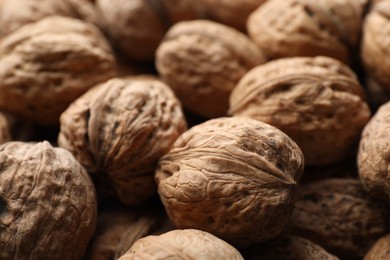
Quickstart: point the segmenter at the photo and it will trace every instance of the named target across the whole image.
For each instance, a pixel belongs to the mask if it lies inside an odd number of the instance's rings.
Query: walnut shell
[[[382,237],[375,243],[364,257],[364,260],[385,260],[390,259],[390,234],[386,235],[387,236]]]
[[[114,76],[115,70],[114,59],[110,47],[96,27],[73,18],[59,17],[48,17],[37,22],[26,25],[4,38],[0,43],[0,108],[44,125],[54,125],[59,123],[59,116],[71,102],[91,87]]]
[[[362,1],[338,0],[319,0],[315,1],[299,0],[275,0],[268,1],[255,10],[248,18],[247,27],[249,35],[270,59],[297,56],[315,56],[319,55],[330,56],[346,63],[350,60],[348,49],[355,48],[359,39],[365,5]]]
[[[129,58],[144,61],[148,61],[153,60],[157,48],[166,31],[173,23],[184,20],[196,19],[198,15],[197,1],[179,0],[155,0],[151,1],[141,0],[97,0],[96,4],[103,16],[105,30],[114,46],[115,46]]]
[[[220,259],[239,260],[243,259],[240,253],[233,247],[224,241],[209,233],[203,231],[192,229],[185,230],[174,230],[158,236],[148,236],[139,240],[130,248],[128,252],[117,260],[144,259],[155,260],[162,259],[194,259],[211,260]]]
[[[364,190],[359,180],[355,179],[328,179],[301,186],[299,190],[299,198],[295,205],[296,207],[291,218],[291,223],[292,231],[296,234],[309,239],[317,243],[330,252],[342,258],[362,258],[374,242],[380,237],[389,232],[389,222],[390,212],[386,205],[372,199]]]
[[[97,212],[95,191],[91,180],[87,173],[68,151],[61,148],[54,148],[47,142],[36,143],[8,142],[0,147],[0,259],[82,259],[88,243],[95,229]]]
[[[237,29],[241,31],[246,31],[246,25],[247,19],[251,12],[252,12],[267,0],[199,0],[200,4],[206,16],[212,20],[228,25]]]
[[[83,19],[89,22],[96,23],[98,22],[98,16],[92,4],[87,1],[73,0],[16,0],[4,0],[1,5],[0,12],[0,39],[26,24],[36,22],[47,16],[54,16],[54,15],[71,17],[76,18]]]
[[[6,143],[7,142],[11,140],[11,132],[9,120],[7,118],[4,114],[0,112],[0,144]]]
[[[180,100],[187,109],[192,112],[206,118],[211,118],[225,115],[228,108],[228,101],[230,93],[240,79],[247,71],[255,66],[265,62],[262,54],[250,40],[243,34],[229,27],[209,21],[203,20],[195,20],[197,21],[182,22],[175,24],[167,33],[156,54],[156,63],[157,69],[161,77],[173,89]]]
[[[377,198],[389,201],[390,199],[390,187],[389,170],[390,152],[389,148],[390,142],[390,135],[389,131],[390,125],[390,102],[385,103],[387,104],[382,105],[364,128],[360,141],[358,155],[358,163],[359,175],[365,188],[369,193],[371,195]]]
[[[327,260],[338,260],[339,258],[327,252],[325,249],[309,240],[297,236],[291,235],[281,235],[265,243],[253,246],[246,250],[243,254],[246,260],[273,260],[277,259],[282,260]]]
[[[390,1],[377,1],[372,7],[365,18],[363,28],[363,34],[361,51],[361,55],[365,71],[371,77],[385,89],[390,93],[390,77],[388,73],[390,66],[389,62],[383,62],[388,60],[390,56],[387,49],[390,42],[390,38],[387,32],[390,30]]]
[[[322,165],[331,164],[342,160],[357,141],[364,126],[368,121],[370,116],[370,109],[365,100],[363,89],[350,69],[336,60],[326,57],[304,58],[286,58],[273,61],[255,68],[248,72],[240,81],[230,96],[230,115],[250,117],[270,124],[280,129],[292,138],[302,150],[305,156],[306,165]]]
[[[267,124],[247,118],[218,118],[195,126],[183,134],[173,145],[169,153],[161,158],[156,173],[159,195],[171,220],[180,228],[193,228],[207,231],[233,244],[243,246],[267,240],[277,235],[281,232],[288,221],[294,206],[296,185],[301,176],[303,167],[303,155],[297,145],[286,135],[277,129]]]
[[[156,79],[144,77],[143,78],[113,79],[91,90],[71,104],[61,117],[61,129],[58,140],[59,145],[71,151],[83,166],[98,180],[98,192],[113,188],[117,197],[125,204],[131,205],[140,203],[156,193],[156,185],[154,181],[154,172],[159,158],[168,151],[172,144],[180,134],[186,130],[186,122],[179,103],[168,86]]]

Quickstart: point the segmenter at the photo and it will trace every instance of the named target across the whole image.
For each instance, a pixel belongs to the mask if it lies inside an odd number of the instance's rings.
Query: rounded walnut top
[[[306,165],[322,165],[334,163],[344,158],[351,147],[358,139],[361,131],[370,118],[370,110],[365,100],[364,91],[351,70],[346,66],[336,60],[327,57],[303,58],[286,58],[277,60],[258,66],[247,73],[239,82],[230,97],[230,108],[229,113],[235,116],[250,117],[270,124],[280,129],[292,138],[301,148],[305,156]]]
[[[193,127],[178,138],[168,153],[160,159],[156,175],[159,194],[170,218],[180,228],[193,228],[205,230],[233,244],[246,245],[264,241],[279,234],[287,223],[295,201],[295,187],[302,174],[303,164],[303,156],[297,145],[286,135],[277,129],[267,124],[255,120],[244,118],[218,118]]]
[[[69,152],[61,148],[53,148],[48,142],[36,143],[8,142],[0,147],[0,259],[81,259],[92,236],[95,229],[97,210],[95,191],[91,179],[85,171]]]
[[[72,101],[96,84],[112,77],[115,72],[114,59],[109,45],[96,27],[73,18],[57,17],[49,17],[34,23],[28,24],[4,38],[0,44],[0,107],[23,118],[45,125],[56,125],[60,115]]]
[[[79,161],[92,175],[98,182],[98,192],[110,192],[112,189],[122,202],[126,204],[136,204],[142,202],[156,192],[156,186],[154,182],[154,172],[158,159],[168,151],[171,145],[181,133],[186,130],[186,123],[180,104],[169,87],[159,80],[149,77],[138,77],[123,79],[112,79],[90,90],[73,103],[69,107],[61,116],[61,129],[58,140],[59,145],[71,151]]]
[[[195,21],[181,22],[174,25],[167,33],[156,54],[156,65],[159,73],[162,78],[174,91],[183,104],[185,108],[194,113],[206,118],[211,118],[226,115],[228,107],[228,99],[231,92],[235,85],[248,70],[256,66],[265,62],[263,55],[249,39],[243,33],[221,24],[205,20],[197,20]]]
[[[387,236],[382,237],[375,243],[364,257],[364,260],[385,260],[390,259],[390,234],[386,235]]]
[[[185,230],[174,230],[163,234],[159,236],[148,236],[139,240],[130,248],[128,252],[117,260],[146,259],[155,260],[162,259],[194,259],[211,260],[220,259],[243,260],[243,258],[237,250],[226,242],[211,234],[203,231],[192,229]]]

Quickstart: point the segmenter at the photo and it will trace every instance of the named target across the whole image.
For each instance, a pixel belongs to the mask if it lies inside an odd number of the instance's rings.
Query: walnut
[[[37,22],[26,25],[3,39],[0,43],[0,108],[44,125],[54,125],[59,123],[58,119],[60,115],[72,101],[96,84],[112,77],[115,72],[114,59],[109,46],[97,28],[91,25],[72,18],[58,17],[48,17]]]
[[[178,228],[193,228],[207,231],[235,245],[243,246],[267,240],[279,234],[283,229],[288,221],[294,206],[296,185],[301,176],[303,167],[303,155],[297,145],[286,135],[277,129],[267,124],[247,118],[218,118],[195,126],[182,135],[173,145],[169,153],[161,158],[156,173],[159,195],[171,220]]]
[[[366,1],[336,0],[320,0],[316,1],[298,0],[275,0],[268,1],[262,5],[249,16],[247,26],[248,32],[251,37],[270,59],[297,56],[314,56],[321,55],[333,57],[342,61],[348,63],[350,59],[349,49],[356,49],[358,43]]]
[[[256,260],[260,259],[265,260],[272,260],[276,259],[291,260],[297,259],[302,260],[311,260],[315,259],[328,260],[338,260],[339,258],[329,253],[324,249],[318,245],[309,240],[297,236],[291,235],[281,235],[265,243],[253,246],[245,250],[243,254],[246,260]]]
[[[389,159],[390,152],[388,148],[390,144],[389,140],[390,134],[389,135],[390,121],[390,102],[388,102],[381,106],[369,122],[365,127],[361,136],[358,154],[358,167],[361,180],[365,188],[372,196],[389,201],[390,199],[390,181],[388,176],[389,172]]]
[[[243,259],[240,253],[233,247],[224,241],[209,233],[203,231],[192,229],[185,230],[174,230],[158,236],[148,236],[139,240],[130,248],[128,252],[117,260],[144,259],[148,259],[152,260],[163,259],[194,259],[211,260],[220,259],[239,260]]]
[[[267,0],[204,0],[199,0],[200,4],[204,10],[207,17],[213,20],[233,27],[241,31],[246,31],[246,24],[248,16],[252,12]]]
[[[380,237],[389,231],[389,222],[390,212],[386,205],[372,199],[364,190],[359,180],[355,179],[328,179],[301,186],[299,193],[299,198],[295,205],[296,207],[291,218],[291,222],[292,232],[316,242],[330,252],[342,258],[362,258],[374,242]]]
[[[82,259],[88,243],[94,232],[97,212],[95,191],[91,179],[85,171],[69,152],[61,148],[54,148],[47,142],[36,143],[8,142],[0,147],[0,259]]]
[[[176,24],[168,31],[156,54],[156,64],[158,71],[161,76],[175,92],[178,97],[186,108],[190,111],[206,118],[211,118],[225,115],[228,108],[228,99],[231,92],[239,80],[247,71],[255,66],[265,62],[261,52],[256,47],[245,35],[229,27],[209,21],[203,20],[195,20],[197,21],[181,22]]]
[[[96,0],[96,4],[103,16],[105,22],[103,26],[112,43],[129,58],[144,61],[149,61],[153,60],[157,48],[166,31],[173,23],[184,20],[196,19],[198,15],[197,1],[179,0],[109,0]]]
[[[87,1],[73,0],[16,0],[3,0],[0,10],[0,39],[26,24],[38,21],[45,17],[56,15],[83,19],[89,22],[98,23],[98,16],[92,4]]]
[[[248,72],[240,81],[230,96],[230,115],[250,117],[270,124],[280,129],[292,138],[302,150],[305,156],[306,165],[322,165],[331,164],[342,160],[357,141],[364,126],[368,121],[370,116],[370,109],[365,100],[364,91],[352,71],[340,62],[328,57],[302,58],[296,57],[276,60],[257,67]]]
[[[171,145],[181,133],[186,130],[186,123],[179,103],[168,86],[156,79],[145,77],[125,79],[113,79],[91,90],[71,104],[61,117],[61,130],[58,140],[59,145],[71,151],[79,161],[92,175],[97,180],[98,191],[113,190],[118,198],[125,204],[129,205],[141,203],[152,195],[156,193],[156,185],[154,181],[154,172],[159,158],[168,151]]]
[[[388,92],[390,92],[390,77],[388,73],[390,66],[387,62],[383,62],[388,60],[390,56],[387,50],[390,38],[387,32],[390,30],[390,1],[376,1],[366,16],[363,27],[363,34],[361,52],[361,56],[365,70],[368,75]]]
[[[364,257],[364,260],[385,260],[390,259],[390,234],[386,235],[387,236],[382,237],[375,243]]]
[[[7,142],[11,140],[11,134],[10,123],[6,115],[0,112],[0,144],[2,144]]]

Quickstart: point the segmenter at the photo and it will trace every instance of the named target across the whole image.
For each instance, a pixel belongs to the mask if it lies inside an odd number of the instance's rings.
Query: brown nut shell
[[[250,69],[265,62],[263,55],[249,39],[243,34],[229,27],[214,22],[203,20],[195,20],[197,21],[182,22],[175,24],[167,33],[156,54],[156,65],[159,73],[163,80],[173,89],[185,108],[194,113],[206,118],[211,118],[226,115],[228,107],[228,101],[230,93],[242,76]]]
[[[85,170],[74,158],[69,152],[61,148],[53,148],[47,141],[39,143],[8,142],[0,147],[0,259],[82,259],[88,243],[95,229],[97,213],[95,190],[92,182]]]
[[[371,114],[369,107],[365,100],[364,90],[351,70],[346,66],[336,60],[326,57],[304,58],[299,57],[295,58],[286,58],[273,61],[255,68],[248,72],[240,81],[230,96],[230,114],[236,116],[250,117],[270,124],[280,129],[292,138],[302,150],[305,156],[306,165],[323,165],[335,163],[343,159],[358,139],[363,127],[368,121]]]
[[[361,1],[339,0],[319,0],[315,1],[307,0],[273,0],[265,3],[253,12],[248,19],[247,26],[249,34],[251,37],[270,59],[297,56],[315,56],[319,55],[330,56],[346,63],[350,60],[348,49],[356,47],[360,35],[360,31],[365,6]]]
[[[96,84],[113,77],[115,70],[115,62],[109,45],[96,27],[76,19],[63,17],[49,17],[32,24],[28,24],[4,38],[0,44],[0,107],[19,116],[44,125],[55,125],[59,123],[59,116],[72,101]]]
[[[291,235],[281,235],[271,240],[261,244],[253,246],[249,248],[244,250],[243,254],[246,260],[276,260],[298,260],[338,260],[339,258],[327,252],[325,249],[309,240],[297,236]]]
[[[374,200],[366,193],[358,179],[328,179],[301,186],[299,190],[299,198],[295,205],[295,209],[291,218],[291,225],[293,233],[309,239],[319,244],[327,250],[343,259],[353,259],[357,258],[361,259],[376,240],[388,232],[389,232],[389,226],[390,212],[386,204]]]
[[[0,144],[2,144],[11,140],[11,134],[10,123],[6,116],[6,115],[0,112]]]
[[[105,190],[113,190],[122,203],[130,205],[140,203],[156,193],[156,185],[154,181],[154,172],[159,158],[167,152],[172,144],[180,134],[186,130],[186,123],[180,104],[169,87],[155,78],[141,77],[142,78],[118,79],[113,79],[91,90],[71,104],[61,117],[61,129],[58,140],[59,145],[71,151],[75,156],[87,169],[96,180],[98,184],[98,192],[105,193]]]
[[[385,260],[390,259],[390,234],[380,238],[371,248],[368,253],[364,256],[364,260]]]
[[[390,185],[389,170],[390,152],[389,148],[390,142],[390,135],[389,131],[390,127],[390,102],[387,102],[379,108],[364,129],[360,141],[358,156],[358,163],[359,175],[364,186],[370,195],[380,199],[390,201]]]
[[[267,240],[279,234],[287,223],[294,206],[296,185],[301,176],[304,162],[302,153],[296,144],[286,135],[277,129],[267,124],[247,118],[218,118],[193,127],[178,138],[168,153],[160,159],[159,166],[156,173],[159,195],[171,220],[180,228],[194,228],[207,231],[235,245],[244,246]]]
[[[192,229],[188,229],[184,230],[174,230],[163,234],[159,236],[149,236],[139,240],[130,248],[128,252],[117,260],[146,259],[151,260],[166,259],[194,259],[211,260],[220,259],[243,260],[243,258],[237,250],[226,242],[211,234],[203,231]]]
[[[103,16],[104,28],[112,43],[116,47],[129,58],[144,61],[149,61],[153,60],[157,48],[165,33],[173,23],[184,20],[196,19],[198,15],[197,1],[177,0],[97,0],[96,4]]]

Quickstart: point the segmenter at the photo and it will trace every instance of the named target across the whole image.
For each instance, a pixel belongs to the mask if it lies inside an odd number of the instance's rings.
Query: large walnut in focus
[[[214,22],[203,20],[183,22],[174,25],[167,33],[156,54],[156,63],[157,69],[162,78],[173,89],[180,100],[189,111],[206,118],[211,118],[226,115],[228,107],[228,101],[230,93],[242,76],[250,69],[265,62],[262,54],[252,42],[243,34],[229,27]]]
[[[91,90],[71,104],[61,117],[61,129],[58,140],[59,145],[71,151],[81,164],[85,166],[97,182],[99,195],[112,191],[117,195],[122,202],[129,205],[141,203],[152,195],[156,193],[156,185],[154,181],[154,172],[159,158],[167,152],[172,144],[180,134],[186,130],[186,122],[179,103],[171,90],[162,82],[154,78],[142,77],[143,78],[113,79]]]
[[[250,117],[270,124],[280,129],[292,138],[302,150],[305,156],[306,165],[322,165],[331,164],[342,160],[357,141],[363,128],[370,118],[370,110],[365,100],[365,93],[352,71],[346,66],[336,60],[326,57],[304,58],[300,57],[279,59],[257,67],[248,72],[240,81],[230,96],[230,115]]]
[[[79,164],[69,152],[61,148],[53,148],[48,142],[36,143],[8,142],[0,147],[0,259],[82,259],[88,243],[94,232],[96,223],[96,199],[94,187],[90,178],[83,167]]]
[[[390,259],[390,234],[387,235],[383,237],[382,237],[375,243],[364,257],[364,260],[386,260]]]
[[[156,173],[159,194],[169,216],[176,226],[180,228],[193,228],[207,231],[235,245],[245,246],[251,244],[264,241],[276,236],[282,231],[288,221],[294,206],[296,185],[301,176],[304,162],[302,153],[296,144],[286,135],[277,129],[267,124],[247,118],[220,118],[205,122],[192,128],[179,137],[167,154],[160,159],[159,166]]]
[[[327,252],[325,249],[309,240],[297,236],[291,235],[281,235],[265,243],[253,246],[243,251],[243,254],[246,260],[314,260],[338,260],[339,258]]]
[[[26,25],[4,38],[0,44],[0,108],[32,121],[46,125],[54,125],[59,123],[59,116],[71,102],[97,83],[101,82],[113,77],[115,70],[115,62],[110,47],[98,29],[91,25],[72,18],[58,17],[49,17],[37,22]]]
[[[344,259],[353,259],[357,258],[361,259],[376,240],[390,231],[390,211],[386,204],[374,200],[366,193],[358,179],[328,179],[301,186],[299,193],[299,197],[295,205],[296,207],[291,218],[291,222],[292,232],[316,242],[330,252]]]
[[[64,16],[82,19],[97,24],[98,22],[98,16],[92,4],[87,1],[73,0],[16,0],[3,0],[0,9],[0,39],[26,24],[36,22],[48,16]]]
[[[364,186],[371,195],[377,198],[390,201],[390,183],[389,172],[390,152],[389,148],[390,144],[390,102],[388,102],[381,106],[376,113],[365,127],[361,136],[358,154],[358,163],[359,175]]]
[[[243,260],[243,258],[237,250],[226,242],[211,234],[203,231],[192,229],[185,230],[174,230],[163,234],[159,236],[148,236],[137,241],[128,251],[128,252],[117,260],[146,259],[151,260],[168,259],[192,259],[213,260],[218,259]]]
[[[173,24],[179,21],[195,19],[198,17],[198,5],[197,1],[181,0],[154,0],[150,1],[146,0],[96,0],[96,4],[103,16],[103,26],[113,45],[129,58],[144,61],[150,61],[154,59],[155,51],[168,28]]]
[[[248,32],[251,37],[270,59],[297,56],[314,56],[321,55],[333,57],[347,63],[351,60],[349,50],[356,49],[359,39],[365,8],[368,0],[321,0],[311,1],[303,0],[273,0],[267,2],[262,5],[251,14],[248,19]]]

